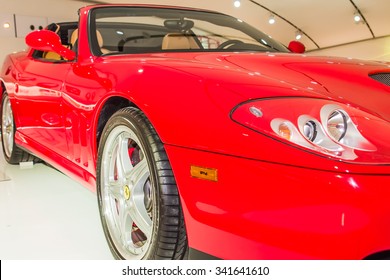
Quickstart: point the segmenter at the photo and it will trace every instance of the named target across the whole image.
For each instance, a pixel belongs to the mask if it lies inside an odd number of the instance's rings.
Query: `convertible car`
[[[217,12],[177,7],[142,5],[95,5],[79,9],[79,22],[53,23],[44,30],[31,32],[25,39],[30,49],[7,56],[1,71],[1,133],[4,156],[9,164],[17,164],[24,161],[43,161],[84,184],[89,190],[96,191],[103,229],[112,253],[118,259],[360,259],[387,259],[390,255],[390,64],[331,57],[316,57],[302,54],[303,46],[295,41],[287,47],[238,19]]]

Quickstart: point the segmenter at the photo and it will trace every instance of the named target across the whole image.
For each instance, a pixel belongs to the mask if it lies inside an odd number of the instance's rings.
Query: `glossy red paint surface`
[[[95,56],[91,50],[88,32],[88,18],[91,7],[80,9],[78,50],[77,59],[58,63],[33,58],[33,50],[8,56],[1,71],[1,81],[10,98],[17,128],[16,144],[35,154],[93,190],[95,189],[99,122],[105,104],[113,98],[122,98],[142,110],[151,122],[165,145],[178,185],[184,212],[190,247],[224,259],[360,259],[375,253],[390,250],[390,207],[388,201],[390,194],[390,168],[388,136],[382,137],[376,122],[367,120],[359,128],[366,136],[381,145],[381,155],[374,152],[362,162],[358,160],[343,160],[309,151],[260,133],[243,122],[232,121],[232,114],[240,105],[252,100],[282,98],[293,105],[297,97],[304,103],[300,107],[311,106],[313,99],[338,103],[380,120],[380,125],[387,130],[390,125],[390,87],[373,80],[369,75],[373,73],[390,73],[390,64],[345,59],[313,57],[287,53],[175,52],[104,56]],[[191,165],[218,169],[218,182],[197,179],[190,176]]]
[[[390,179],[388,175],[364,175],[339,172],[332,172],[259,161],[193,150],[189,151],[182,148],[168,146],[178,184],[186,187],[180,190],[185,206],[190,246],[222,258],[243,259],[359,259],[378,251],[385,250],[390,246],[390,242],[387,237],[390,232],[390,225],[387,220],[390,210],[390,206],[384,202],[390,193],[389,185]],[[192,178],[187,174],[191,164],[218,168],[219,183]]]

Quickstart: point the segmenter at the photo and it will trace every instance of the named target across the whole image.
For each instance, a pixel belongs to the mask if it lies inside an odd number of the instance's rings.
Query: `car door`
[[[63,93],[63,107],[65,127],[66,137],[68,140],[68,146],[69,150],[68,155],[71,161],[90,172],[90,174],[95,174],[95,162],[93,156],[93,146],[90,144],[95,142],[93,131],[94,127],[94,120],[93,116],[96,105],[99,99],[107,93],[111,83],[106,73],[100,72],[95,68],[95,64],[81,64],[75,63],[72,67],[67,76],[65,81]]]
[[[63,82],[72,62],[57,60],[52,58],[46,59],[40,55],[36,56],[32,55],[19,63],[20,71],[17,77],[17,81],[15,93],[15,100],[17,115],[18,130],[31,141],[35,141],[41,145],[42,149],[47,148],[59,154],[67,155],[67,145],[65,137],[64,121],[62,115],[62,107],[61,102]]]

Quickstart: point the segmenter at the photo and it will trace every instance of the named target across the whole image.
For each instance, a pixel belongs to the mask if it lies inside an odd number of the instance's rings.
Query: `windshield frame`
[[[88,22],[88,30],[91,53],[97,56],[106,55],[141,53],[189,52],[249,52],[279,52],[286,53],[290,52],[287,47],[273,39],[264,33],[241,20],[221,13],[209,11],[190,9],[185,9],[174,7],[159,7],[137,6],[111,6],[109,7],[98,7],[91,9]],[[226,48],[203,48],[202,42],[199,42],[198,34],[193,33],[193,30],[188,30],[188,36],[194,37],[200,47],[196,49],[175,49],[149,48],[134,48],[134,50],[123,52],[115,50],[115,46],[111,46],[111,51],[103,54],[96,32],[99,26],[110,23],[101,23],[100,20],[105,18],[124,17],[124,16],[133,17],[153,17],[157,19],[161,19],[165,21],[175,19],[186,19],[183,21],[201,21],[220,26],[222,28],[231,28],[253,39],[254,44],[248,44],[246,43],[233,45]],[[170,32],[171,27],[166,25],[164,21],[165,26],[161,26],[145,23],[145,28],[155,28],[157,34],[161,33],[162,35],[155,35],[155,37],[162,36]],[[132,25],[136,26],[136,23],[127,23]],[[219,36],[219,34],[214,35]]]

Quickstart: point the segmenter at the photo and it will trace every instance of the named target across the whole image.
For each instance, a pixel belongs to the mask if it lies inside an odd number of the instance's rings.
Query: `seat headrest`
[[[163,50],[176,49],[199,49],[198,45],[195,41],[192,35],[188,35],[181,33],[169,33],[164,36],[162,43],[162,48]]]
[[[76,29],[72,32],[71,36],[70,43],[73,47],[78,39],[78,29]],[[96,32],[98,44],[100,48],[103,46],[103,39],[101,33],[97,30]]]
[[[101,31],[96,30],[97,39],[99,47],[102,48],[103,44],[103,38],[100,32]]]
[[[75,46],[76,42],[78,39],[78,29],[76,29],[72,32],[71,36],[70,43],[72,47]]]

